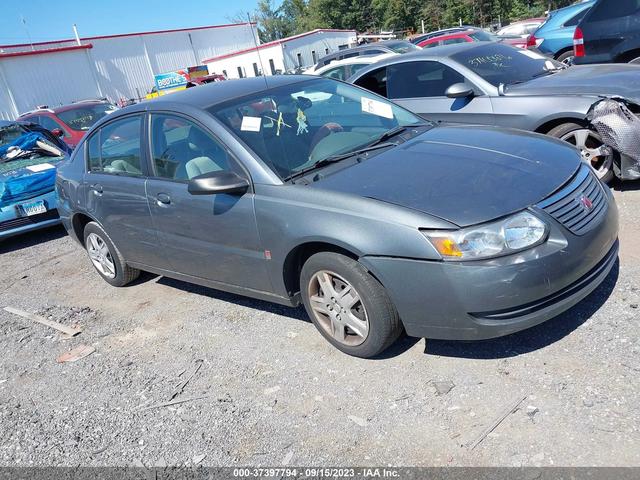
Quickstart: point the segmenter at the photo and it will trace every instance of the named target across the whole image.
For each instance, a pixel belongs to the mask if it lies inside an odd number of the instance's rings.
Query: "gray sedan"
[[[590,162],[601,179],[607,181],[613,178],[614,171],[620,174],[620,156],[610,148],[604,145],[598,133],[590,127],[587,118],[590,109],[602,96],[621,97],[635,104],[636,112],[640,111],[640,65],[596,65],[570,68],[533,52],[497,43],[470,43],[435,48],[392,58],[362,69],[348,81],[391,99],[396,103],[433,121],[489,125],[517,128],[547,134],[576,145],[580,150],[585,160]]]
[[[445,339],[482,339],[505,335],[544,322],[582,300],[602,282],[614,264],[618,253],[616,205],[611,195],[570,145],[537,135],[488,127],[437,127],[381,97],[343,82],[307,76],[281,76],[214,83],[122,109],[97,123],[58,171],[59,213],[69,234],[83,246],[100,277],[113,286],[123,286],[135,279],[141,270],[290,306],[302,303],[321,334],[338,349],[355,356],[372,357],[388,347],[404,330],[408,335]]]

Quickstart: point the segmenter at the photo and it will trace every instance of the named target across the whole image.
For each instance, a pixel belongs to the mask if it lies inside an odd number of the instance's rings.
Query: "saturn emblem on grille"
[[[586,211],[590,211],[593,207],[593,203],[591,199],[585,195],[583,194],[578,199],[580,203]]]

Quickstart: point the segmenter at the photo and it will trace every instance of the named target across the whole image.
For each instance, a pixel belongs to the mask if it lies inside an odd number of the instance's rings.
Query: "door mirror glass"
[[[456,83],[447,88],[446,93],[447,98],[465,98],[473,96],[474,92],[472,88],[467,84],[463,83]]]
[[[188,191],[193,195],[235,194],[240,195],[244,194],[249,189],[249,182],[235,173],[230,171],[216,171],[197,176],[191,179],[188,184]]]
[[[60,138],[64,136],[64,133],[62,129],[58,128],[51,130],[51,132],[52,134],[57,137]]]

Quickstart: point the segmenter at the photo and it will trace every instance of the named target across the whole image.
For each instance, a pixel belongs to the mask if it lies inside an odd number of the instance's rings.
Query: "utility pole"
[[[26,20],[24,16],[22,14],[21,16],[21,23],[22,23],[26,33],[29,43],[31,46],[32,51],[35,51],[35,47],[34,46],[28,29]]]

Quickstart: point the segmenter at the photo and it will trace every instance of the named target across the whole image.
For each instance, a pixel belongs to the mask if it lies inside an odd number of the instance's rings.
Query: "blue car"
[[[35,124],[24,122],[0,121],[0,240],[15,235],[60,223],[56,207],[55,181],[56,165],[67,157],[71,151],[65,143],[50,132]]]
[[[547,19],[529,38],[527,44],[527,48],[535,48],[545,55],[552,57],[558,61],[568,64],[572,63],[574,55],[573,46],[573,38],[576,27],[595,2],[595,0],[588,0],[560,9],[550,12]]]

